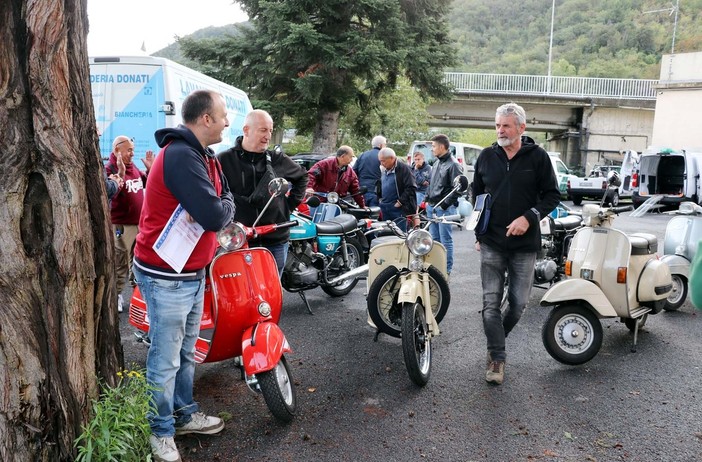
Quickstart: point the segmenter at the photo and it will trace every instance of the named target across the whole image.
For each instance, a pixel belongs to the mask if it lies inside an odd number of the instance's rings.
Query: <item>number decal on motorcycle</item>
[[[327,251],[331,251],[334,250],[334,245],[333,243],[330,243],[326,244],[326,249]]]

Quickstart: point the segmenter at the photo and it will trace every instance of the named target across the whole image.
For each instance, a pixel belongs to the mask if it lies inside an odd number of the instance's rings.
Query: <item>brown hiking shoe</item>
[[[487,369],[485,378],[488,383],[496,384],[499,385],[503,383],[504,377],[505,361],[495,360],[497,361],[491,361]]]

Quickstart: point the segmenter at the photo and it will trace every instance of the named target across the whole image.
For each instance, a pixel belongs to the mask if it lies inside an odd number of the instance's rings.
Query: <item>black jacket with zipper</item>
[[[499,251],[508,252],[537,252],[541,246],[539,221],[553,210],[561,200],[555,173],[547,152],[535,143],[530,137],[522,136],[522,146],[510,161],[505,151],[496,143],[482,151],[475,163],[475,172],[472,190],[472,197],[488,192],[494,196],[487,233],[478,238],[479,241]],[[506,237],[506,228],[514,220],[522,215],[529,221],[529,228],[524,235]],[[503,179],[509,172],[509,177],[500,192],[494,197]]]
[[[306,170],[283,153],[267,150],[261,153],[246,152],[241,145],[243,137],[237,137],[235,146],[218,154],[223,173],[227,179],[237,207],[234,220],[248,226],[252,225],[269,198],[267,191],[267,184],[274,176],[284,178],[291,183],[291,189],[288,195],[282,195],[274,199],[259,222],[260,225],[287,222],[290,218],[290,214],[300,203],[304,195],[308,179]],[[289,228],[274,231],[250,242],[249,246],[282,244],[289,239]],[[271,173],[267,167],[268,159],[270,160]]]

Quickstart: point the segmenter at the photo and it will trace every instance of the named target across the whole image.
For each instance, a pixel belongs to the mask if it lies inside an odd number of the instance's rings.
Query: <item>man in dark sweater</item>
[[[252,226],[270,197],[267,188],[269,181],[275,177],[285,178],[292,186],[289,194],[276,197],[261,218],[259,225],[288,222],[290,214],[302,201],[307,183],[307,171],[283,153],[268,149],[273,130],[273,120],[267,112],[262,110],[253,110],[246,117],[243,128],[243,135],[237,138],[235,146],[218,154],[222,169],[232,191],[236,206],[235,220],[247,226]],[[270,250],[276,261],[279,275],[283,271],[288,251],[290,228],[283,228],[249,242],[250,246],[263,246]]]
[[[399,161],[393,149],[385,147],[379,151],[378,156],[382,168],[381,181],[381,186],[378,197],[384,220],[394,220],[402,230],[407,230],[408,219],[412,220],[413,225],[418,224],[416,192],[417,186],[412,170],[405,162]]]
[[[486,381],[498,385],[503,382],[506,356],[505,347],[505,338],[518,322],[527,303],[531,292],[536,254],[541,245],[539,221],[555,208],[561,198],[555,175],[547,152],[527,136],[523,136],[526,126],[526,113],[518,104],[510,103],[499,107],[496,112],[496,124],[497,140],[493,145],[483,150],[476,161],[472,198],[484,193],[490,193],[493,199],[487,233],[476,237],[476,250],[480,251],[483,298],[482,318],[487,341],[488,366],[486,373]],[[503,294],[506,273],[509,278],[508,306],[503,314],[500,307]]]

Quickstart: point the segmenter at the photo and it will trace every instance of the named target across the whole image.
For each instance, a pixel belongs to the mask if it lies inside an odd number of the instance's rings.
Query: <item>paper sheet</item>
[[[195,247],[204,232],[204,228],[195,222],[189,222],[186,218],[188,214],[179,203],[153,247],[154,251],[177,272],[180,273]]]

